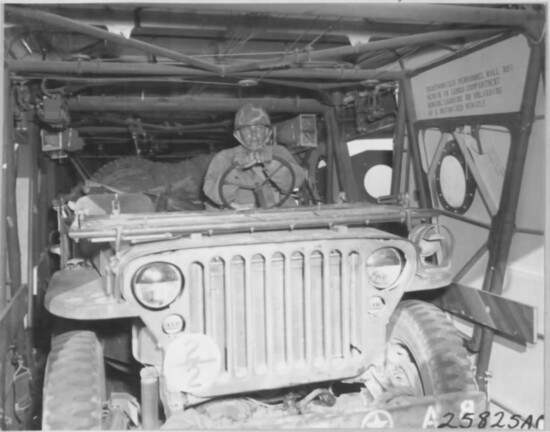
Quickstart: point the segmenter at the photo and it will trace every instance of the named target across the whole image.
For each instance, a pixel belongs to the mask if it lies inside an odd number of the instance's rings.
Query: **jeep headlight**
[[[183,291],[183,278],[179,270],[172,264],[161,262],[156,262],[145,265],[138,270],[133,278],[132,287],[134,295],[140,304],[148,308],[155,309],[161,309],[166,307],[177,299]]]
[[[390,247],[386,247],[377,250],[368,257],[366,263],[366,271],[368,279],[373,286],[379,289],[385,289],[390,287],[396,283],[402,273],[405,263],[402,253],[397,249]]]

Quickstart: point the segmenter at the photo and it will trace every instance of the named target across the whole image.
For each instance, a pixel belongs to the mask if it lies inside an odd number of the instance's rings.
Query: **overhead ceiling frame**
[[[381,23],[359,16],[334,18],[325,16],[308,17],[298,16],[279,16],[256,12],[244,11],[230,14],[232,18],[228,21],[228,13],[211,10],[207,12],[199,11],[198,5],[188,4],[183,8],[179,5],[166,5],[170,10],[162,9],[156,5],[143,5],[139,4],[133,9],[114,9],[112,4],[103,4],[99,7],[92,4],[58,4],[53,6],[41,4],[41,9],[83,22],[94,25],[105,23],[107,18],[110,22],[122,23],[127,26],[134,25],[134,30],[146,34],[150,31],[161,30],[167,30],[168,34],[177,35],[177,30],[182,28],[206,31],[225,31],[228,27],[228,22],[237,24],[241,27],[261,27],[269,37],[270,33],[300,34],[306,29],[314,34],[330,29],[330,36],[346,37],[351,33],[365,36],[388,37],[425,31],[425,24],[404,24],[391,21]],[[224,9],[225,5],[219,5],[220,9]],[[173,6],[178,6],[177,10],[173,10]]]
[[[235,65],[218,65],[172,50],[138,40],[115,34],[81,22],[44,11],[22,7],[6,5],[5,9],[6,13],[20,18],[36,20],[48,24],[71,30],[144,51],[150,54],[161,56],[184,63],[221,76],[256,70],[262,70],[292,65],[310,61],[333,58],[379,50],[389,49],[426,43],[440,42],[446,40],[460,38],[473,38],[496,34],[505,30],[501,29],[443,30],[412,35],[395,37],[390,39],[351,46],[297,52],[262,60],[258,60]]]
[[[220,66],[186,55],[180,52],[167,49],[158,46],[134,39],[124,37],[99,28],[51,13],[25,7],[20,7],[5,5],[5,14],[16,16],[20,18],[36,20],[46,24],[52,25],[82,33],[94,37],[137,49],[154,55],[161,56],[174,60],[182,62],[200,69],[222,74],[223,70]]]
[[[387,49],[393,49],[407,46],[438,42],[446,40],[461,38],[473,38],[494,35],[506,31],[506,29],[493,29],[457,30],[443,30],[423,33],[415,35],[402,36],[384,40],[360,44],[355,46],[332,48],[321,50],[296,53],[291,53],[265,60],[248,62],[238,65],[231,65],[225,68],[226,74],[248,71],[256,69],[262,69],[285,66],[308,61],[325,59],[333,57],[339,57],[356,54],[361,54],[366,52]]]
[[[244,103],[250,103],[262,106],[271,113],[281,112],[290,113],[308,112],[313,113],[321,113],[327,108],[317,100],[301,98],[227,98],[195,96],[171,97],[147,97],[143,98],[138,96],[80,96],[67,99],[67,106],[70,111],[80,112],[89,111],[136,112],[145,112],[153,110],[157,112],[175,111],[180,112],[193,112],[197,111],[218,113],[223,112],[236,112]]]
[[[272,2],[268,3],[234,3],[208,4],[200,5],[201,11],[232,12],[232,13],[257,12],[277,16],[309,18],[322,17],[336,19],[340,18],[345,19],[363,17],[376,22],[385,21],[389,23],[416,24],[458,24],[513,27],[519,27],[526,28],[536,21],[544,21],[545,15],[534,10],[527,5],[526,10],[478,6],[469,4],[423,4],[402,2],[396,3],[344,1],[345,2],[323,2],[311,3],[307,2],[285,3]]]
[[[207,71],[198,71],[194,69],[176,66],[160,64],[149,64],[121,63],[96,61],[76,61],[72,62],[60,61],[50,61],[6,60],[6,64],[11,72],[20,73],[39,73],[57,75],[74,75],[79,76],[88,75],[157,76],[192,76],[199,77],[210,76],[215,77],[220,75]],[[269,77],[276,78],[298,78],[315,79],[354,80],[379,79],[384,80],[398,80],[406,76],[407,70],[368,69],[347,69],[343,67],[338,69],[320,68],[307,68],[250,72],[227,74],[234,77],[257,78]]]

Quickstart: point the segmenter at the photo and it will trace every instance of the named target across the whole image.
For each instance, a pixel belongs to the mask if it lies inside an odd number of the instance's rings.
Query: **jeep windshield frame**
[[[368,205],[360,204],[341,204],[284,209],[208,212],[185,212],[129,214],[87,216],[77,215],[72,224],[68,233],[73,240],[89,240],[93,242],[137,242],[176,238],[180,236],[193,234],[212,235],[229,233],[285,230],[334,229],[339,226],[362,227],[386,223],[410,224],[414,219],[425,219],[436,215],[438,211],[417,209],[405,209],[399,206],[385,205]]]

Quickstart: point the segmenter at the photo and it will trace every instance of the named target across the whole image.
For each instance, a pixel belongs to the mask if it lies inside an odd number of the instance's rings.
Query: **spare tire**
[[[111,187],[116,190],[128,193],[138,193],[160,188],[170,189],[170,195],[184,200],[200,198],[203,180],[213,155],[201,154],[177,163],[161,162],[155,162],[134,156],[122,158],[108,163],[103,166],[90,178],[91,182]]]
[[[89,180],[93,182],[112,187],[123,192],[134,193],[141,192],[156,186],[152,173],[155,163],[151,161],[134,156],[115,160],[104,165],[97,171],[93,175]]]

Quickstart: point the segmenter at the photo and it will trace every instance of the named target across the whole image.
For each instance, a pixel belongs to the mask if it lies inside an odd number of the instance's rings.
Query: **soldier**
[[[280,202],[284,196],[286,192],[300,187],[305,178],[305,171],[299,166],[290,152],[284,147],[273,143],[272,137],[273,133],[269,116],[262,107],[251,104],[246,104],[238,110],[235,118],[234,135],[241,145],[219,152],[210,163],[205,179],[203,190],[207,197],[220,206],[224,204],[220,194],[220,184],[221,176],[234,165],[236,169],[228,175],[222,187],[225,201],[236,208],[257,206],[264,207],[270,207]],[[294,185],[290,184],[292,176],[287,167],[282,168],[280,162],[272,160],[273,156],[284,159],[292,169],[294,173]],[[296,205],[292,199],[287,199],[283,202],[284,207]],[[259,184],[263,184],[260,188],[261,192],[252,190]]]

